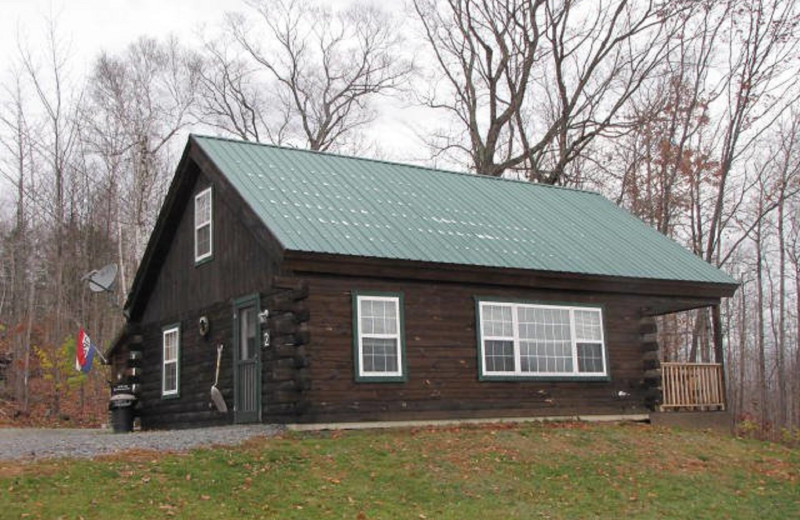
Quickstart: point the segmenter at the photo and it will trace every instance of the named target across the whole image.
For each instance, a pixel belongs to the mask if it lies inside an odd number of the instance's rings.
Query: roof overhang
[[[308,273],[380,278],[385,279],[430,281],[450,283],[468,283],[553,290],[565,290],[588,293],[603,293],[648,296],[648,305],[641,310],[645,315],[658,315],[720,304],[721,298],[733,296],[739,284],[719,284],[715,283],[602,276],[578,273],[535,271],[519,269],[503,269],[492,267],[433,263],[384,258],[371,258],[297,251],[286,251],[284,256],[287,268],[297,274]]]

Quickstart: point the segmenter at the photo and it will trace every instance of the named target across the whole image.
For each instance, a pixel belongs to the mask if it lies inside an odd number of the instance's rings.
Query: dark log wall
[[[159,428],[176,428],[228,424],[233,421],[233,377],[232,373],[233,351],[231,346],[232,334],[232,305],[226,301],[200,309],[188,309],[162,324],[154,323],[144,327],[140,413],[142,427],[146,429]],[[180,323],[179,386],[179,397],[161,399],[162,325]],[[224,345],[218,388],[223,394],[229,409],[228,413],[222,414],[211,408],[210,390],[213,383],[216,358],[216,347],[220,342]],[[205,337],[200,337],[197,322],[201,315],[207,316],[211,324],[209,334]]]
[[[143,428],[173,428],[231,423],[233,419],[232,336],[233,299],[255,293],[268,294],[277,268],[277,247],[264,247],[263,240],[256,240],[257,231],[250,231],[255,219],[251,212],[233,197],[229,186],[200,173],[185,207],[142,316],[140,329],[143,337],[143,352],[141,384],[141,419]],[[213,184],[213,260],[196,266],[194,260],[194,195]],[[179,397],[167,399],[161,398],[162,327],[180,322]],[[220,414],[209,407],[211,386],[213,382],[216,347],[220,342],[225,345],[219,385],[229,407],[228,414]],[[200,337],[197,320],[204,315],[210,320],[210,332],[206,338]]]
[[[262,419],[266,422],[295,422],[298,416],[304,413],[308,406],[307,393],[311,385],[308,368],[307,346],[310,339],[308,324],[310,314],[307,307],[308,285],[302,281],[290,278],[276,277],[271,293],[262,299],[262,306],[270,312],[267,326],[270,336],[270,347],[263,349],[262,384]]]
[[[640,325],[641,309],[648,305],[648,297],[551,290],[525,290],[477,284],[467,285],[413,281],[380,281],[364,278],[336,278],[309,275],[310,344],[307,348],[311,386],[307,393],[308,408],[301,421],[387,420],[495,416],[553,416],[587,414],[648,413]],[[478,380],[475,296],[538,301],[603,304],[604,308],[605,334],[611,377],[609,382],[538,382],[532,381],[490,382]],[[355,383],[354,378],[351,296],[353,290],[403,292],[408,381],[404,383]]]

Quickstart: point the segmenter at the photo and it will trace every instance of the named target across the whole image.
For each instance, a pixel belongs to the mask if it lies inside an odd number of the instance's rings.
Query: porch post
[[[722,379],[723,401],[727,410],[727,387],[725,366],[722,331],[720,304],[716,304],[711,307],[712,313],[712,317],[713,337],[715,362],[721,364],[721,377]]]

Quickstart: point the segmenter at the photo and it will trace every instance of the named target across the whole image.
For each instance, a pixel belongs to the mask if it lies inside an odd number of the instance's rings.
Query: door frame
[[[232,326],[234,400],[234,423],[260,423],[262,419],[262,382],[261,337],[261,326],[258,316],[260,309],[260,293],[253,293],[233,300],[233,315]],[[239,409],[240,398],[239,373],[240,334],[239,311],[248,307],[255,307],[254,319],[256,320],[255,342],[256,354],[256,394],[255,399],[257,410],[257,418],[242,417],[242,413]]]

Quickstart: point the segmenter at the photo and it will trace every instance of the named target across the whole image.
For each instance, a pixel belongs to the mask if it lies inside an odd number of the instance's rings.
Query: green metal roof
[[[623,277],[730,284],[736,281],[596,193],[392,163],[210,137],[192,136],[202,149],[287,250],[443,263]]]

